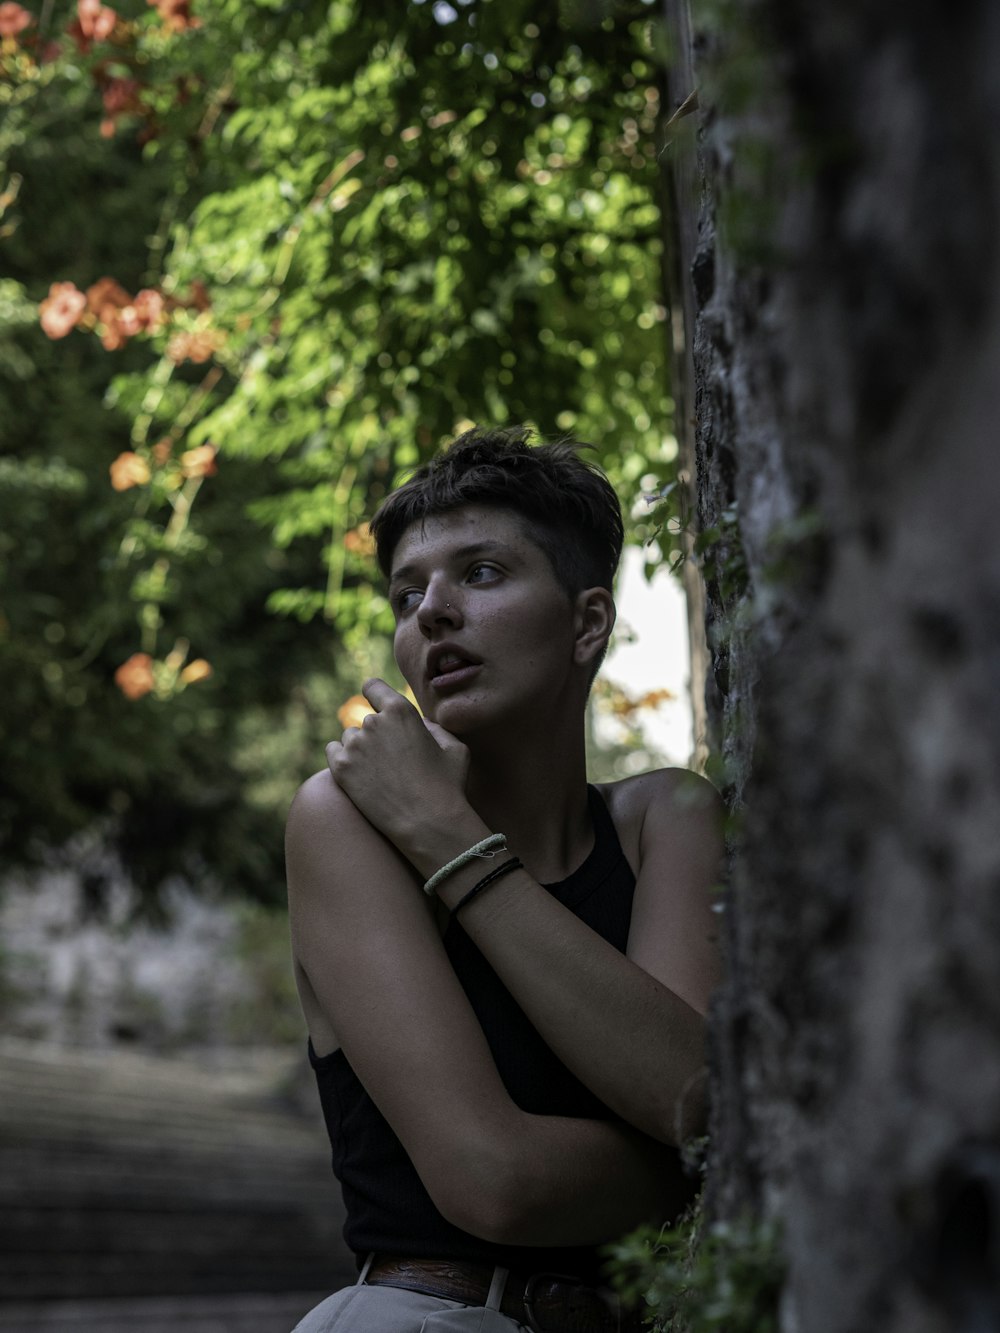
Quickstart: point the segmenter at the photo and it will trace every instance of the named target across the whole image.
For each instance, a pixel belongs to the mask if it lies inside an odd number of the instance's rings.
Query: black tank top
[[[522,1271],[554,1271],[596,1280],[600,1264],[595,1250],[587,1248],[506,1247],[483,1241],[449,1223],[435,1207],[400,1142],[359,1081],[341,1050],[317,1058],[310,1045],[309,1051],[332,1148],[333,1169],[342,1186],[347,1216],[343,1237],[359,1257],[373,1251],[404,1256],[483,1261]],[[483,1030],[500,1075],[514,1103],[529,1113],[611,1120],[615,1115],[563,1065],[548,1047],[458,921],[452,919],[443,938],[446,952]],[[584,863],[564,881],[545,888],[566,907],[621,952],[626,946],[635,882],[605,802],[594,786],[587,788],[596,843]]]

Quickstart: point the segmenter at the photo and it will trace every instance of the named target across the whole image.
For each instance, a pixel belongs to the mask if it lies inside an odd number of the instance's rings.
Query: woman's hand
[[[412,704],[383,680],[376,678],[366,681],[361,690],[376,712],[366,716],[360,728],[347,728],[340,742],[331,742],[326,748],[327,763],[335,781],[370,823],[406,855],[421,827],[447,826],[470,809],[464,793],[470,754],[466,746],[437,724],[422,718]]]

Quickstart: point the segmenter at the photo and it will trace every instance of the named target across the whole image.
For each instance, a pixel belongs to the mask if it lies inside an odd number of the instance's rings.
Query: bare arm
[[[638,871],[627,951],[623,956],[522,871],[508,877],[496,892],[486,891],[462,910],[462,923],[552,1049],[577,1076],[624,1119],[660,1141],[677,1144],[702,1129],[705,1107],[703,1021],[719,972],[710,890],[717,879],[722,848],[718,797],[709,784],[689,773],[665,770],[619,786],[620,819],[635,824]],[[445,881],[438,893],[452,907],[467,888],[468,872]]]
[[[717,877],[722,848],[719,801],[710,785],[695,776],[667,771],[625,784],[619,822],[634,826],[638,875],[627,955],[623,955],[549,895],[525,870],[519,870],[463,908],[462,923],[546,1041],[578,1078],[628,1123],[662,1142],[675,1144],[700,1129],[703,1115],[703,1017],[718,974],[710,891]],[[466,800],[459,766],[465,748],[433,726],[435,742],[411,705],[380,681],[364,687],[379,713],[328,751],[335,779],[421,875],[427,875],[491,831]],[[482,861],[465,866],[447,878],[437,893],[452,908],[482,873]],[[407,798],[415,790],[422,794],[419,803]]]
[[[512,1103],[494,1066],[485,1038],[447,959],[429,907],[402,855],[370,825],[326,772],[304,783],[288,816],[287,857],[293,948],[309,997],[339,1039],[350,1064],[402,1142],[438,1209],[452,1222],[488,1240],[551,1245],[596,1244],[669,1207],[663,1150],[640,1133],[610,1122],[529,1115]]]

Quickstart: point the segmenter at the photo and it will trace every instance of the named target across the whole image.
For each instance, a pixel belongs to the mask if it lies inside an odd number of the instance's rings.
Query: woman
[[[289,814],[287,856],[295,970],[322,1101],[347,1209],[346,1240],[359,1258],[360,1283],[327,1299],[298,1326],[302,1333],[529,1328],[580,1333],[618,1329],[620,1316],[601,1288],[597,1248],[645,1219],[665,1220],[687,1197],[675,1150],[703,1120],[702,1021],[718,972],[710,897],[721,851],[718,800],[706,782],[681,770],[665,770],[594,788],[586,782],[583,709],[614,623],[612,583],[622,544],[621,509],[607,480],[566,444],[533,446],[517,431],[470,431],[387,499],[371,526],[396,617],[394,653],[421,711],[379,679],[363,686],[374,713],[328,748],[328,769],[304,783]]]

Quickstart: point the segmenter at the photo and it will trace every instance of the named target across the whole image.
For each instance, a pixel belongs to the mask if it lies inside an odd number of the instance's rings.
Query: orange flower
[[[338,720],[344,728],[360,727],[365,716],[371,714],[375,711],[363,695],[357,694],[346,700],[337,711]]]
[[[100,340],[105,350],[112,351],[120,349],[127,343],[129,330],[122,321],[115,319],[107,324],[100,336]]]
[[[105,275],[88,289],[86,295],[88,308],[101,326],[101,341],[106,350],[115,350],[125,345],[128,338],[138,332],[141,326],[131,295],[114,279]]]
[[[190,0],[147,0],[148,4],[155,5],[159,16],[168,30],[174,32],[180,32],[190,28],[196,28],[201,26],[201,20],[192,16]]]
[[[168,462],[172,452],[173,442],[169,437],[165,437],[156,443],[152,448],[152,455],[157,464],[164,465]]]
[[[147,110],[141,99],[142,84],[137,80],[130,78],[110,76],[102,80],[102,100],[106,114],[100,125],[100,134],[106,138],[113,137],[116,131],[116,123],[119,117],[131,114],[144,115]]]
[[[180,460],[183,473],[187,478],[207,477],[215,474],[218,470],[215,460],[217,452],[217,448],[214,444],[208,443],[182,453]]]
[[[191,284],[191,292],[188,300],[185,304],[201,312],[211,308],[211,300],[205,283],[199,279],[194,279]]]
[[[138,485],[143,485],[149,482],[151,474],[148,464],[143,458],[131,451],[120,453],[110,466],[111,486],[117,491],[124,491]]]
[[[78,0],[78,21],[84,36],[95,41],[105,40],[113,30],[118,16],[113,8],[103,5],[100,0]]]
[[[209,678],[214,673],[211,664],[205,659],[198,658],[194,660],[186,666],[180,674],[180,679],[185,685],[195,683]]]
[[[111,35],[118,20],[118,16],[115,10],[100,3],[100,0],[78,0],[77,17],[67,29],[81,53],[86,54],[90,49],[92,42],[104,41]]]
[[[176,296],[167,297],[168,308],[194,310],[201,314],[211,308],[212,301],[205,283],[200,279],[196,279],[191,282],[189,293],[186,297]]]
[[[166,350],[167,357],[177,365],[188,359],[199,365],[209,360],[222,341],[222,335],[216,330],[202,330],[194,332],[180,331],[170,338]]]
[[[105,110],[112,115],[118,115],[139,108],[138,93],[141,86],[136,79],[112,76],[105,83],[102,92],[102,100]]]
[[[665,687],[651,690],[640,696],[636,702],[637,708],[646,708],[657,707],[676,698],[675,693]]]
[[[126,307],[132,303],[132,299],[128,292],[112,277],[106,275],[90,286],[86,293],[87,306],[96,317],[103,322],[111,315],[116,315],[117,311]]]
[[[20,5],[7,0],[0,4],[0,37],[14,37],[34,22],[33,16]]]
[[[52,339],[64,338],[77,324],[87,305],[87,299],[72,282],[52,283],[48,297],[40,303],[39,309],[41,326],[46,334]]]
[[[135,653],[116,669],[114,676],[115,683],[121,692],[130,700],[139,699],[153,690],[155,684],[151,656],[146,653]]]
[[[375,544],[370,532],[370,527],[366,522],[346,532],[344,539],[344,547],[352,553],[369,556],[374,554]]]
[[[143,289],[138,292],[132,304],[140,326],[143,330],[154,331],[161,327],[166,318],[165,301],[162,292],[155,289]]]

